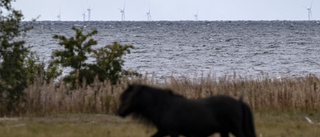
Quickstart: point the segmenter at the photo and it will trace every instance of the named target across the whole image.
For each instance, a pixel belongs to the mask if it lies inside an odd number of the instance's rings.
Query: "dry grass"
[[[26,95],[26,102],[21,102],[20,115],[35,116],[39,115],[56,114],[85,113],[114,113],[119,104],[118,98],[122,91],[131,83],[137,83],[160,87],[163,88],[168,88],[188,98],[200,98],[220,94],[229,95],[236,98],[243,97],[243,100],[248,103],[253,110],[257,111],[264,110],[300,112],[306,112],[310,111],[315,112],[319,112],[320,108],[320,81],[318,77],[313,75],[308,75],[304,77],[296,78],[285,78],[277,79],[266,76],[254,78],[241,78],[235,74],[232,76],[225,76],[217,79],[214,75],[209,75],[195,79],[182,78],[178,79],[172,77],[166,79],[162,82],[158,82],[153,78],[142,77],[144,78],[130,77],[122,79],[120,83],[116,85],[112,85],[109,81],[101,82],[97,80],[91,85],[87,85],[84,83],[75,90],[70,90],[69,86],[62,83],[58,87],[53,81],[45,85],[38,81],[35,81],[35,84],[30,86],[25,90]]]

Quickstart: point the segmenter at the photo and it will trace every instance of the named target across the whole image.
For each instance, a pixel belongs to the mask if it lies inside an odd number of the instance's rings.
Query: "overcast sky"
[[[40,15],[39,20],[58,20],[59,9],[61,13],[61,21],[83,21],[83,11],[88,15],[87,9],[90,7],[92,9],[91,14],[91,20],[102,21],[112,21],[121,20],[121,14],[119,9],[125,7],[125,20],[132,21],[144,21],[148,19],[146,15],[149,8],[149,1],[150,3],[150,7],[152,20],[193,20],[195,19],[194,15],[198,13],[198,19],[201,20],[308,20],[308,14],[307,7],[311,5],[312,0],[17,0],[13,4],[15,8],[22,11],[25,17],[25,20],[30,20]],[[320,0],[313,0],[312,9],[312,20],[320,20]]]

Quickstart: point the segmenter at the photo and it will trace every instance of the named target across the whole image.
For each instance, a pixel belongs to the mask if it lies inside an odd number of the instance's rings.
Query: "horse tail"
[[[240,101],[242,105],[243,120],[242,125],[243,123],[243,130],[246,136],[247,137],[256,137],[254,126],[253,117],[252,113],[248,105],[242,101],[242,98],[240,98]]]

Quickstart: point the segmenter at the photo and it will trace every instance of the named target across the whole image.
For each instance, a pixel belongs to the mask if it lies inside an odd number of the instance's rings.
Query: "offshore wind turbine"
[[[196,14],[194,14],[195,21],[198,21],[198,7],[197,10]]]
[[[195,21],[198,21],[198,12],[195,14],[194,15]]]
[[[147,13],[146,12],[147,18],[147,20],[150,21],[151,19],[150,4],[150,0],[149,2],[149,9]]]
[[[150,21],[151,20],[151,16],[150,9],[149,10],[147,13],[147,20]]]
[[[84,22],[86,19],[86,13],[83,5],[81,1],[80,2],[82,7],[83,13],[82,12],[83,20]]]
[[[88,21],[90,21],[91,11],[92,9],[90,7],[87,9],[88,13]]]
[[[90,7],[90,5],[88,1],[89,0],[86,0],[87,4],[89,7],[87,10],[88,12],[88,21],[90,21],[91,14],[91,10],[92,10]]]
[[[307,7],[308,15],[308,20],[311,20],[312,14],[312,8],[313,0],[312,1],[310,5],[310,7]]]
[[[61,21],[61,8],[59,8],[59,14],[57,15],[58,21]]]
[[[125,19],[125,7],[126,3],[124,3],[124,5],[123,9],[121,9],[119,8],[121,15],[121,20],[124,21]]]
[[[83,21],[85,21],[86,17],[86,15],[84,11],[82,15],[83,17]]]

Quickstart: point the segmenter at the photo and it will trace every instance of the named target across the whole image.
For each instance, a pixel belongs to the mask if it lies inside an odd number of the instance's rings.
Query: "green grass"
[[[3,136],[8,137],[123,137],[133,137],[143,135],[147,135],[148,129],[143,126],[131,121],[128,119],[123,119],[119,117],[113,115],[91,114],[74,114],[70,115],[60,115],[43,117],[23,118],[14,119],[6,120],[1,120],[0,125],[1,125],[0,132]]]
[[[256,131],[257,135],[261,134],[266,137],[313,137],[320,136],[320,125],[315,125],[311,124],[306,121],[305,116],[307,116],[313,120],[315,122],[320,122],[319,115],[320,114],[314,115],[317,113],[304,113],[280,112],[282,113],[276,112],[258,112],[260,113],[255,113],[255,121]]]
[[[7,137],[148,137],[157,131],[152,127],[148,127],[128,118],[124,119],[114,115],[108,114],[69,114],[67,115],[54,115],[42,117],[35,117],[13,118],[8,119],[6,118],[0,118],[0,136]],[[257,136],[261,134],[264,137],[311,137],[320,136],[320,125],[312,125],[307,122],[304,117],[307,116],[316,122],[320,122],[319,114],[315,113],[287,112],[264,112],[254,112],[255,124]],[[215,134],[214,137],[218,137],[220,135]]]

